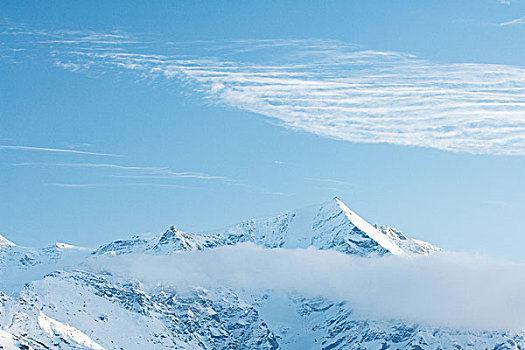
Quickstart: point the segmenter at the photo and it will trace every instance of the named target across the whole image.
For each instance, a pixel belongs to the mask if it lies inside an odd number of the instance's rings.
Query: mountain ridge
[[[306,248],[311,246],[321,249],[329,249],[360,256],[379,256],[387,254],[401,255],[414,254],[428,254],[441,250],[431,244],[423,241],[411,241],[412,249],[404,249],[389,235],[373,226],[347,207],[339,198],[335,197],[331,200],[322,204],[305,207],[269,217],[248,219],[222,229],[213,230],[197,233],[187,233],[172,226],[160,236],[135,236],[130,239],[117,240],[101,246],[92,254],[123,254],[133,252],[149,253],[174,252],[199,250],[245,242],[251,242],[267,248]],[[425,248],[417,249],[417,245],[424,245]]]
[[[255,290],[236,289],[227,285],[218,285],[210,289],[194,285],[184,292],[172,285],[148,285],[133,275],[114,275],[105,265],[113,255],[130,254],[131,259],[145,255],[160,256],[195,252],[246,243],[253,243],[264,249],[288,250],[314,248],[320,250],[330,250],[371,261],[388,256],[425,256],[442,250],[429,243],[414,239],[389,226],[372,226],[350,209],[337,197],[327,202],[264,218],[248,219],[226,228],[199,233],[190,233],[171,227],[160,235],[142,235],[106,243],[91,251],[59,243],[40,249],[20,247],[11,242],[0,245],[0,286],[5,289],[6,281],[18,282],[17,288],[11,288],[12,296],[2,295],[0,302],[0,345],[7,349],[138,349],[147,348],[170,349],[302,349],[307,348],[329,350],[356,349],[471,349],[525,349],[525,332],[461,330],[443,327],[433,327],[397,319],[377,320],[358,317],[345,301],[307,297],[298,291],[286,294],[269,289]],[[67,252],[81,252],[71,260],[66,259]]]

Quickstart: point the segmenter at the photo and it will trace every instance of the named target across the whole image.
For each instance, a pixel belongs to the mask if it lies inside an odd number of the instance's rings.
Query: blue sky
[[[523,261],[525,194],[525,1],[477,1],[205,2],[97,2],[81,3],[12,1],[1,4],[0,129],[0,233],[20,244],[40,245],[59,240],[88,246],[142,232],[161,232],[171,224],[188,231],[221,227],[249,217],[265,216],[330,199],[336,195],[370,222],[389,225],[450,250],[476,252]]]

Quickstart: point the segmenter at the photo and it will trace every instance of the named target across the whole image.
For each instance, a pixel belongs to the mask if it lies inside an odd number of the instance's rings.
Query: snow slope
[[[26,299],[22,298],[11,298],[4,294],[0,294],[0,324],[2,328],[0,331],[0,349],[3,345],[8,349],[51,349],[55,348],[64,349],[85,349],[102,350],[105,349],[89,338],[87,335],[75,328],[46,316],[37,306]]]

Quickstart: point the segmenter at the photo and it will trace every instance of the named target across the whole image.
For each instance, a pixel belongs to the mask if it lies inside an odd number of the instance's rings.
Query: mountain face
[[[41,249],[23,248],[0,237],[0,290],[10,286],[10,296],[0,293],[0,349],[325,349],[525,349],[525,336],[523,332],[463,330],[431,327],[399,320],[373,320],[357,316],[345,301],[306,297],[300,291],[286,292],[266,289],[248,290],[221,284],[208,289],[197,285],[183,287],[167,283],[149,284],[133,275],[112,273],[106,264],[112,256],[169,256],[251,242],[268,249],[287,249],[315,247],[320,250],[331,250],[368,259],[378,259],[390,255],[428,255],[441,250],[428,243],[413,239],[388,226],[372,226],[336,198],[326,203],[297,210],[268,218],[247,220],[228,228],[202,233],[188,233],[172,227],[162,234],[138,236],[105,244],[93,251],[61,244]],[[185,271],[172,271],[183,275]]]
[[[391,227],[384,225],[379,226],[377,225],[373,225],[379,232],[387,237],[397,245],[401,249],[408,254],[413,254],[428,255],[436,252],[441,251],[441,249],[427,242],[422,241],[405,236],[403,233]]]

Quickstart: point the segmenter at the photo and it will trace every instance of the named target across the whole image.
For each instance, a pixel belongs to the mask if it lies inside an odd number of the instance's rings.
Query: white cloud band
[[[146,78],[164,77],[172,79],[202,93],[211,100],[277,120],[286,127],[309,132],[326,137],[362,143],[383,143],[434,148],[440,150],[478,154],[525,155],[525,68],[505,65],[485,64],[448,64],[431,62],[403,53],[360,50],[341,42],[321,40],[267,40],[220,43],[200,42],[187,43],[143,42],[123,36],[107,38],[92,33],[88,36],[65,38],[64,34],[51,45],[56,65],[72,71],[89,71],[102,73],[108,71],[127,71]]]
[[[525,329],[525,295],[522,291],[525,287],[525,266],[467,254],[445,253],[413,258],[393,256],[373,259],[350,256],[334,251],[321,251],[313,249],[264,249],[248,243],[234,246],[167,256],[125,255],[100,257],[91,262],[91,268],[98,269],[102,266],[120,279],[133,278],[143,283],[146,288],[154,288],[159,285],[172,286],[181,290],[193,286],[208,288],[224,286],[238,290],[259,291],[269,289],[285,292],[297,291],[306,296],[322,296],[336,301],[345,300],[357,315],[369,319],[402,319],[435,326],[460,327],[470,329]]]

